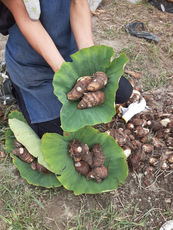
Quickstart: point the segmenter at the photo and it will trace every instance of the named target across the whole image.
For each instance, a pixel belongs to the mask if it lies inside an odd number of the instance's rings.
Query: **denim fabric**
[[[28,112],[30,117],[31,123],[35,123],[44,122],[58,118],[60,116],[61,104],[53,93],[53,89],[52,82],[54,74],[52,70],[42,57],[32,48],[20,31],[16,24],[10,28],[9,32],[9,36],[6,48],[6,53],[5,55],[7,68],[11,79],[14,84],[18,86],[22,95]],[[71,61],[69,56],[73,53],[77,51],[77,46],[73,35],[70,26],[70,0],[53,0],[49,1],[45,0],[40,0],[41,10],[41,15],[40,20],[44,27],[47,31],[53,40],[59,51],[63,57],[67,61]]]

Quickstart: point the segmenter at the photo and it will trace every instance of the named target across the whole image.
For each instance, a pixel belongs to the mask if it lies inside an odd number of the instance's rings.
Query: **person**
[[[38,135],[41,138],[44,133],[49,132],[54,132],[62,135],[63,131],[61,128],[60,115],[61,104],[57,97],[54,95],[52,82],[54,74],[59,70],[63,62],[67,62],[71,61],[70,55],[83,48],[94,46],[94,42],[92,32],[92,24],[90,10],[88,0],[52,0],[51,2],[46,0],[40,0],[41,14],[39,20],[32,20],[27,11],[23,0],[2,0],[12,13],[16,22],[9,30],[9,35],[6,47],[5,57],[7,69],[13,86],[13,93],[15,96],[20,109],[26,120],[31,127]],[[119,88],[116,95],[116,103],[122,103],[128,100],[132,92],[132,87],[128,80],[123,77],[121,77],[119,84]]]

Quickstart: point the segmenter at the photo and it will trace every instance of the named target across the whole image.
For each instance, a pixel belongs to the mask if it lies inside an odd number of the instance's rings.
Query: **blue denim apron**
[[[37,123],[44,122],[55,119],[60,117],[60,110],[62,106],[60,102],[57,97],[53,93],[53,88],[52,83],[54,72],[41,56],[32,48],[20,31],[16,24],[10,28],[8,41],[6,47],[6,51],[5,55],[7,68],[12,82],[19,87],[25,103],[25,105],[30,117],[31,123]],[[69,55],[77,51],[77,46],[73,35],[71,31],[70,24],[70,0],[40,0],[41,8],[41,13],[40,20],[44,27],[47,31],[53,40],[59,51],[65,60],[66,61],[71,61]]]

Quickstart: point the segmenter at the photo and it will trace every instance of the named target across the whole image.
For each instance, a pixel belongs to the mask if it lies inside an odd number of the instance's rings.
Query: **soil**
[[[169,114],[172,120],[173,110],[173,101],[172,99],[173,85],[173,19],[172,14],[162,12],[150,5],[145,3],[135,5],[126,1],[121,1],[103,0],[95,14],[92,15],[94,40],[96,45],[104,44],[113,48],[117,57],[120,52],[125,52],[129,59],[129,63],[126,66],[125,70],[133,71],[140,74],[136,79],[133,74],[125,74],[134,83],[134,87],[140,91],[143,96],[149,95],[152,99],[152,102],[154,114]],[[109,205],[113,205],[118,210],[123,210],[129,206],[129,216],[133,215],[134,207],[138,204],[135,220],[138,221],[143,217],[148,216],[146,224],[146,227],[137,227],[133,229],[148,229],[146,230],[158,229],[165,222],[173,218],[173,171],[170,167],[165,170],[161,169],[161,163],[153,167],[153,172],[146,177],[146,170],[150,167],[149,158],[153,153],[145,153],[146,157],[141,168],[136,169],[129,164],[129,174],[125,184],[116,190],[108,193],[93,195],[86,195],[74,196],[73,193],[62,188],[57,190],[51,201],[44,201],[46,216],[45,220],[51,227],[52,230],[57,229],[70,229],[73,225],[73,221],[76,215],[83,210],[89,210],[94,209],[98,210],[108,208]],[[146,31],[156,34],[159,38],[158,44],[151,42],[132,36],[125,31],[125,24],[135,21],[139,21],[144,23]],[[164,136],[158,138],[163,145],[154,149],[154,155],[160,161],[162,155],[168,150],[173,153],[172,146],[166,146]],[[4,60],[4,49],[7,37],[0,36],[0,60]],[[116,121],[110,123],[109,128],[115,128],[117,125]],[[97,128],[105,131],[108,127],[103,125]],[[172,131],[170,131],[168,136],[172,137]],[[92,229],[86,226],[84,229]],[[66,226],[69,222],[69,228]],[[156,133],[151,134],[156,136]],[[132,152],[132,155],[136,152]]]

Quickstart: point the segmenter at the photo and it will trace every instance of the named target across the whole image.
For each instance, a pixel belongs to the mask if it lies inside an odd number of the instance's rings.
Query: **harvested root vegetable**
[[[154,146],[150,144],[143,144],[142,149],[144,152],[149,153],[154,151]]]
[[[143,126],[144,122],[144,119],[134,118],[133,117],[131,121],[134,126]]]
[[[150,157],[149,160],[149,164],[154,166],[158,164],[158,160],[156,158],[152,157]]]
[[[99,144],[98,143],[92,146],[91,151],[89,151],[89,149],[88,145],[81,142],[76,139],[75,139],[68,145],[70,145],[70,149],[69,151],[71,154],[72,159],[73,157],[75,169],[79,172],[78,173],[84,176],[89,180],[90,179],[94,179],[99,183],[101,183],[102,180],[108,176],[108,167],[107,170],[104,166],[105,158],[103,150],[101,145]]]
[[[136,135],[138,138],[142,138],[148,134],[149,133],[149,129],[144,128],[140,126],[137,126],[135,131]]]
[[[89,149],[88,145],[81,142],[76,139],[74,139],[70,144],[70,148],[69,152],[70,152],[72,157],[75,158],[79,158],[86,154],[89,150]]]
[[[14,149],[12,153],[16,156],[18,157],[23,161],[27,163],[32,163],[34,161],[34,157],[30,154],[26,148],[22,147]]]
[[[136,152],[134,152],[136,153],[131,156],[133,157],[130,157],[129,162],[129,166],[133,168],[134,170],[139,171],[141,170],[141,166],[145,159],[145,155],[143,154],[142,153],[140,149]]]
[[[121,146],[122,146],[126,144],[127,140],[127,135],[124,134],[126,133],[124,133],[119,130],[113,129],[108,130],[105,132],[109,133],[107,134],[113,137],[120,147]]]
[[[87,88],[88,91],[97,91],[105,87],[108,81],[108,79],[107,75],[103,72],[96,72],[93,76],[93,78],[91,82],[89,84]]]
[[[141,145],[142,145],[140,141],[138,140],[133,140],[132,142],[128,142],[127,145],[129,147],[133,150],[136,150],[141,149]]]
[[[148,136],[145,136],[142,138],[141,139],[140,141],[143,143],[146,143],[148,140]]]
[[[33,162],[31,165],[31,167],[33,170],[37,170],[42,173],[47,174],[51,173],[50,172],[49,170],[42,165],[37,162]]]
[[[79,103],[78,105],[78,109],[92,108],[93,107],[103,104],[105,100],[105,97],[104,92],[100,91],[95,91],[97,92],[91,92],[85,93],[82,99]]]
[[[104,164],[105,160],[105,158],[104,153],[100,144],[95,144],[92,148],[91,152],[93,155],[93,163],[92,167],[98,167]]]
[[[89,172],[90,169],[88,164],[86,163],[88,162],[82,161],[75,163],[75,169],[82,175],[86,176]]]
[[[137,102],[141,100],[141,93],[137,90],[134,89],[131,96],[129,100],[129,102],[134,103],[132,102]]]
[[[126,146],[122,146],[123,151],[126,157],[128,158],[131,154],[131,149],[130,148]]]
[[[77,100],[82,97],[85,92],[87,91],[87,87],[90,82],[91,82],[92,78],[89,76],[82,76],[84,77],[79,78],[77,82],[71,91],[67,94],[67,98],[72,101],[73,101]]]
[[[103,166],[93,168],[88,174],[87,176],[87,180],[93,179],[97,181],[99,183],[101,183],[103,179],[105,179],[108,175],[108,170],[105,166],[101,165]]]
[[[87,163],[88,163],[88,164],[91,168],[93,164],[93,153],[89,151],[84,155],[83,155],[81,159]]]
[[[157,132],[158,130],[162,130],[162,126],[160,122],[152,120],[153,121],[148,121],[147,124],[151,127],[152,131]]]
[[[160,122],[163,127],[167,127],[170,122],[171,124],[171,120],[168,118],[166,118],[160,121]]]
[[[173,147],[173,137],[170,137],[166,138],[165,142],[167,147],[173,148],[171,147]]]
[[[14,142],[14,146],[17,148],[24,147],[22,144],[15,139]]]
[[[172,164],[173,162],[173,154],[171,154],[168,158],[168,162]]]
[[[130,122],[128,123],[127,124],[127,129],[129,130],[133,130],[134,128],[134,124]]]
[[[169,169],[169,167],[167,163],[168,162],[163,162],[161,166],[162,171],[163,170],[165,170]]]

